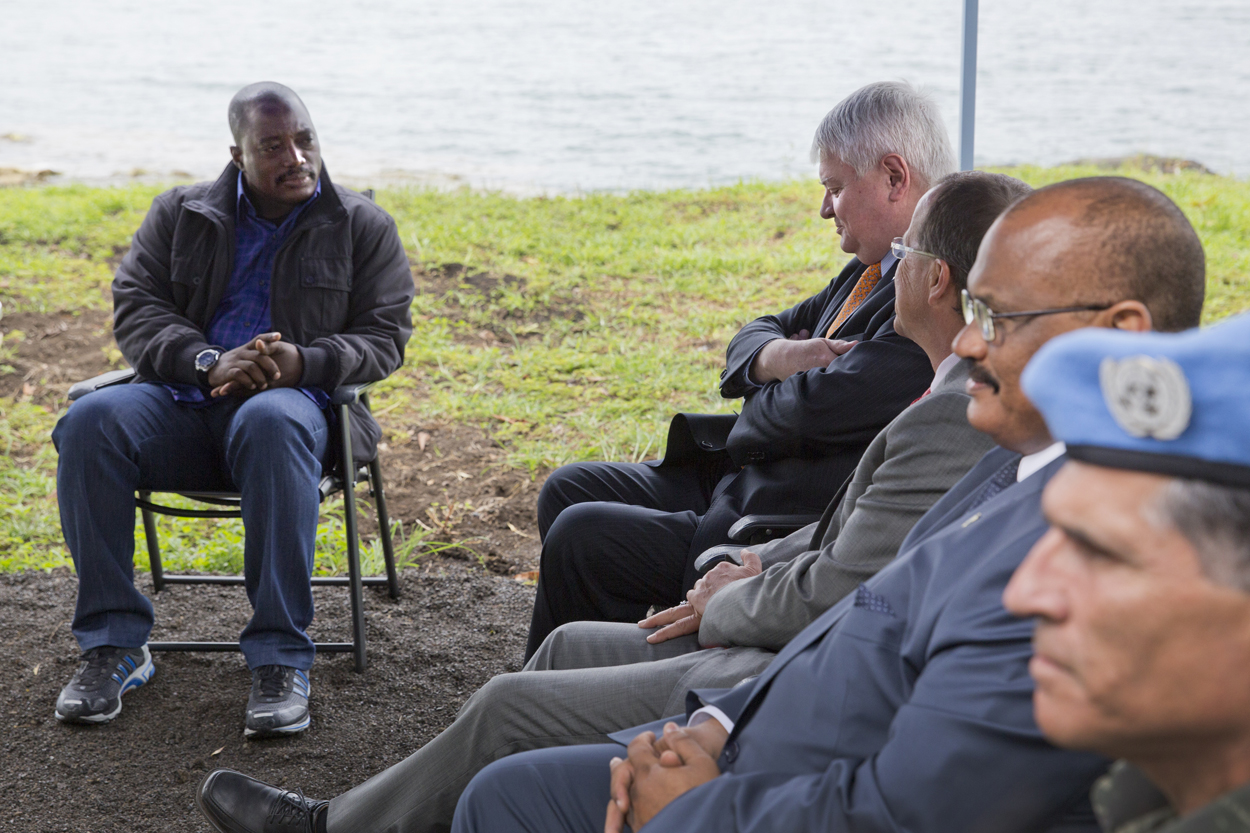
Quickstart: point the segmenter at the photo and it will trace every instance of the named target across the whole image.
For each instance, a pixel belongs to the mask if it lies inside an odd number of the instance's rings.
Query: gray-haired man
[[[635,624],[583,622],[563,626],[547,639],[524,672],[498,676],[470,698],[451,727],[412,756],[329,803],[305,801],[225,769],[208,777],[200,789],[200,806],[219,831],[277,833],[288,828],[259,826],[276,807],[290,816],[292,832],[311,815],[333,833],[370,830],[427,831],[447,829],[460,793],[477,770],[500,757],[529,749],[602,741],[609,732],[678,712],[689,688],[727,687],[762,671],[790,638],[894,557],[911,526],[994,444],[989,437],[972,429],[966,421],[968,368],[950,355],[950,345],[964,322],[955,310],[980,240],[998,213],[1029,190],[1025,184],[1000,174],[955,173],[922,199],[910,228],[894,248],[904,255],[898,271],[900,310],[907,333],[923,346],[936,374],[932,392],[907,409],[877,436],[861,460],[842,500],[831,505],[823,521],[760,551],[773,566],[766,573],[721,589],[708,607],[703,642],[739,646],[723,650],[702,650],[694,633],[652,644]],[[717,575],[723,577],[744,568],[720,565]],[[680,632],[687,620],[669,626]],[[702,584],[695,592],[712,593]]]
[[[729,344],[720,387],[722,397],[744,399],[739,416],[683,415],[673,422],[664,461],[645,463],[586,462],[561,467],[548,478],[538,499],[538,522],[543,541],[539,580],[526,654],[528,660],[553,628],[577,620],[636,622],[652,606],[678,603],[697,579],[692,561],[708,547],[726,543],[731,525],[746,514],[820,514],[877,433],[927,388],[933,373],[924,352],[893,329],[895,260],[889,245],[906,230],[919,197],[955,166],[941,116],[931,101],[904,83],[877,83],[854,92],[824,117],[812,147],[825,193],[819,214],[836,224],[843,250],[856,256],[824,290],[789,309],[748,323]]]

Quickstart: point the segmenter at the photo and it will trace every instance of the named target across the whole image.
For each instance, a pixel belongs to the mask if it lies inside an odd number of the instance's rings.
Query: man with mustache
[[[55,717],[69,723],[102,723],[120,713],[122,694],[148,681],[154,670],[147,644],[154,608],[133,584],[135,491],[239,491],[245,529],[244,578],[254,615],[239,640],[253,678],[243,729],[248,736],[292,734],[307,729],[313,643],[304,631],[313,618],[311,579],[322,467],[334,459],[328,393],[340,385],[380,380],[400,366],[411,327],[409,308],[414,289],[410,269],[392,218],[366,198],[332,184],[321,161],[318,138],[307,109],[292,89],[265,81],[241,89],[228,106],[232,162],[215,182],[174,188],[156,198],[113,280],[114,334],[124,357],[138,373],[133,384],[102,388],[74,403],[52,433],[59,457],[57,491],[64,534],[78,572],[79,590],[72,630],[83,652],[82,663],[58,698]],[[355,405],[352,420],[354,457],[371,459],[381,430],[363,406]]]
[[[1176,335],[1085,332],[1057,339],[1034,358],[1023,376],[1024,389],[1041,411],[1052,434],[1067,443],[1069,461],[1047,486],[1042,505],[1052,527],[1015,573],[1003,597],[1008,610],[1034,619],[1034,708],[1038,724],[1052,743],[1124,759],[1092,791],[1095,808],[1106,833],[1244,833],[1250,830],[1250,430],[1250,316],[1244,315],[1210,328]]]
[[[1197,324],[1204,294],[1204,261],[1200,241],[1181,211],[1159,191],[1130,179],[1100,178],[1059,183],[1030,194],[998,219],[983,241],[964,296],[966,326],[955,340],[955,352],[974,363],[968,420],[1000,443],[916,524],[895,560],[800,633],[754,682],[731,690],[690,692],[685,716],[613,734],[618,743],[538,750],[504,758],[480,772],[460,799],[452,829],[458,833],[491,830],[560,831],[718,831],[871,830],[948,831],[1092,831],[1096,827],[1084,792],[1108,762],[1097,756],[1058,749],[1046,742],[1033,719],[1030,661],[1032,626],[1004,610],[1001,596],[1012,573],[1047,529],[1039,507],[1042,488],[1063,463],[1063,451],[1020,389],[1020,374],[1031,355],[1052,338],[1080,327],[1180,330]]]

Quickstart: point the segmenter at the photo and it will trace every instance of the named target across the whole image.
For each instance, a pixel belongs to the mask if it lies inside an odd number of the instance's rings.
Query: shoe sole
[[[276,737],[299,733],[307,730],[311,724],[311,717],[306,715],[305,719],[298,723],[285,726],[266,729],[258,729],[244,728],[244,738],[250,738]]]
[[[99,714],[82,716],[64,716],[58,710],[54,712],[55,718],[59,721],[67,723],[81,723],[96,724],[108,722],[117,717],[122,708],[122,698],[126,693],[147,683],[153,675],[155,668],[149,652],[145,651],[145,663],[137,667],[124,681],[118,696],[118,705],[112,712]]]

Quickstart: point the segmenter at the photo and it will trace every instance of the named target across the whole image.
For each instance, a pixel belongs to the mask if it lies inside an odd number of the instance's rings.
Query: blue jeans
[[[304,631],[314,616],[310,582],[319,509],[318,486],[329,445],[329,427],[324,413],[298,389],[271,389],[244,400],[231,397],[199,409],[177,404],[168,390],[157,384],[132,384],[105,388],[76,401],[52,431],[58,453],[57,490],[63,533],[77,569],[79,589],[72,629],[83,651],[98,646],[138,647],[147,641],[154,619],[152,604],[133,586],[135,491],[239,491],[245,531],[244,574],[246,591],[255,613],[239,639],[250,669],[271,663],[309,670],[316,650]]]

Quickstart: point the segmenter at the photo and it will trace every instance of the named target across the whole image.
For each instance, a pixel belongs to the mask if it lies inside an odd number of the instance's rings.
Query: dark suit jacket
[[[668,831],[958,831],[962,833],[1097,829],[1087,797],[1092,782],[1110,763],[1096,755],[1059,750],[1044,740],[1032,717],[1033,684],[1026,668],[1031,652],[1032,623],[1009,615],[1000,599],[1009,577],[1048,526],[1040,514],[1040,492],[1063,458],[972,510],[970,504],[984,482],[1015,455],[1000,448],[992,451],[922,518],[905,541],[897,559],[802,631],[754,682],[728,691],[690,692],[689,710],[705,703],[717,706],[736,723],[720,759],[721,776],[677,798],[647,825],[648,833]],[[623,742],[661,723],[617,733],[613,738]]]
[[[665,458],[659,465],[692,464],[716,467],[733,475],[719,485],[690,550],[693,556],[728,540],[727,529],[742,515],[757,513],[820,514],[852,471],[872,438],[925,390],[934,375],[924,350],[893,330],[894,298],[893,267],[863,303],[837,330],[836,337],[860,342],[824,369],[816,369],[761,386],[749,381],[748,369],[766,342],[803,331],[823,337],[866,266],[854,259],[824,290],[780,314],[761,317],[746,325],[729,344],[720,390],[726,398],[745,397],[741,415],[679,415],[671,426]]]

